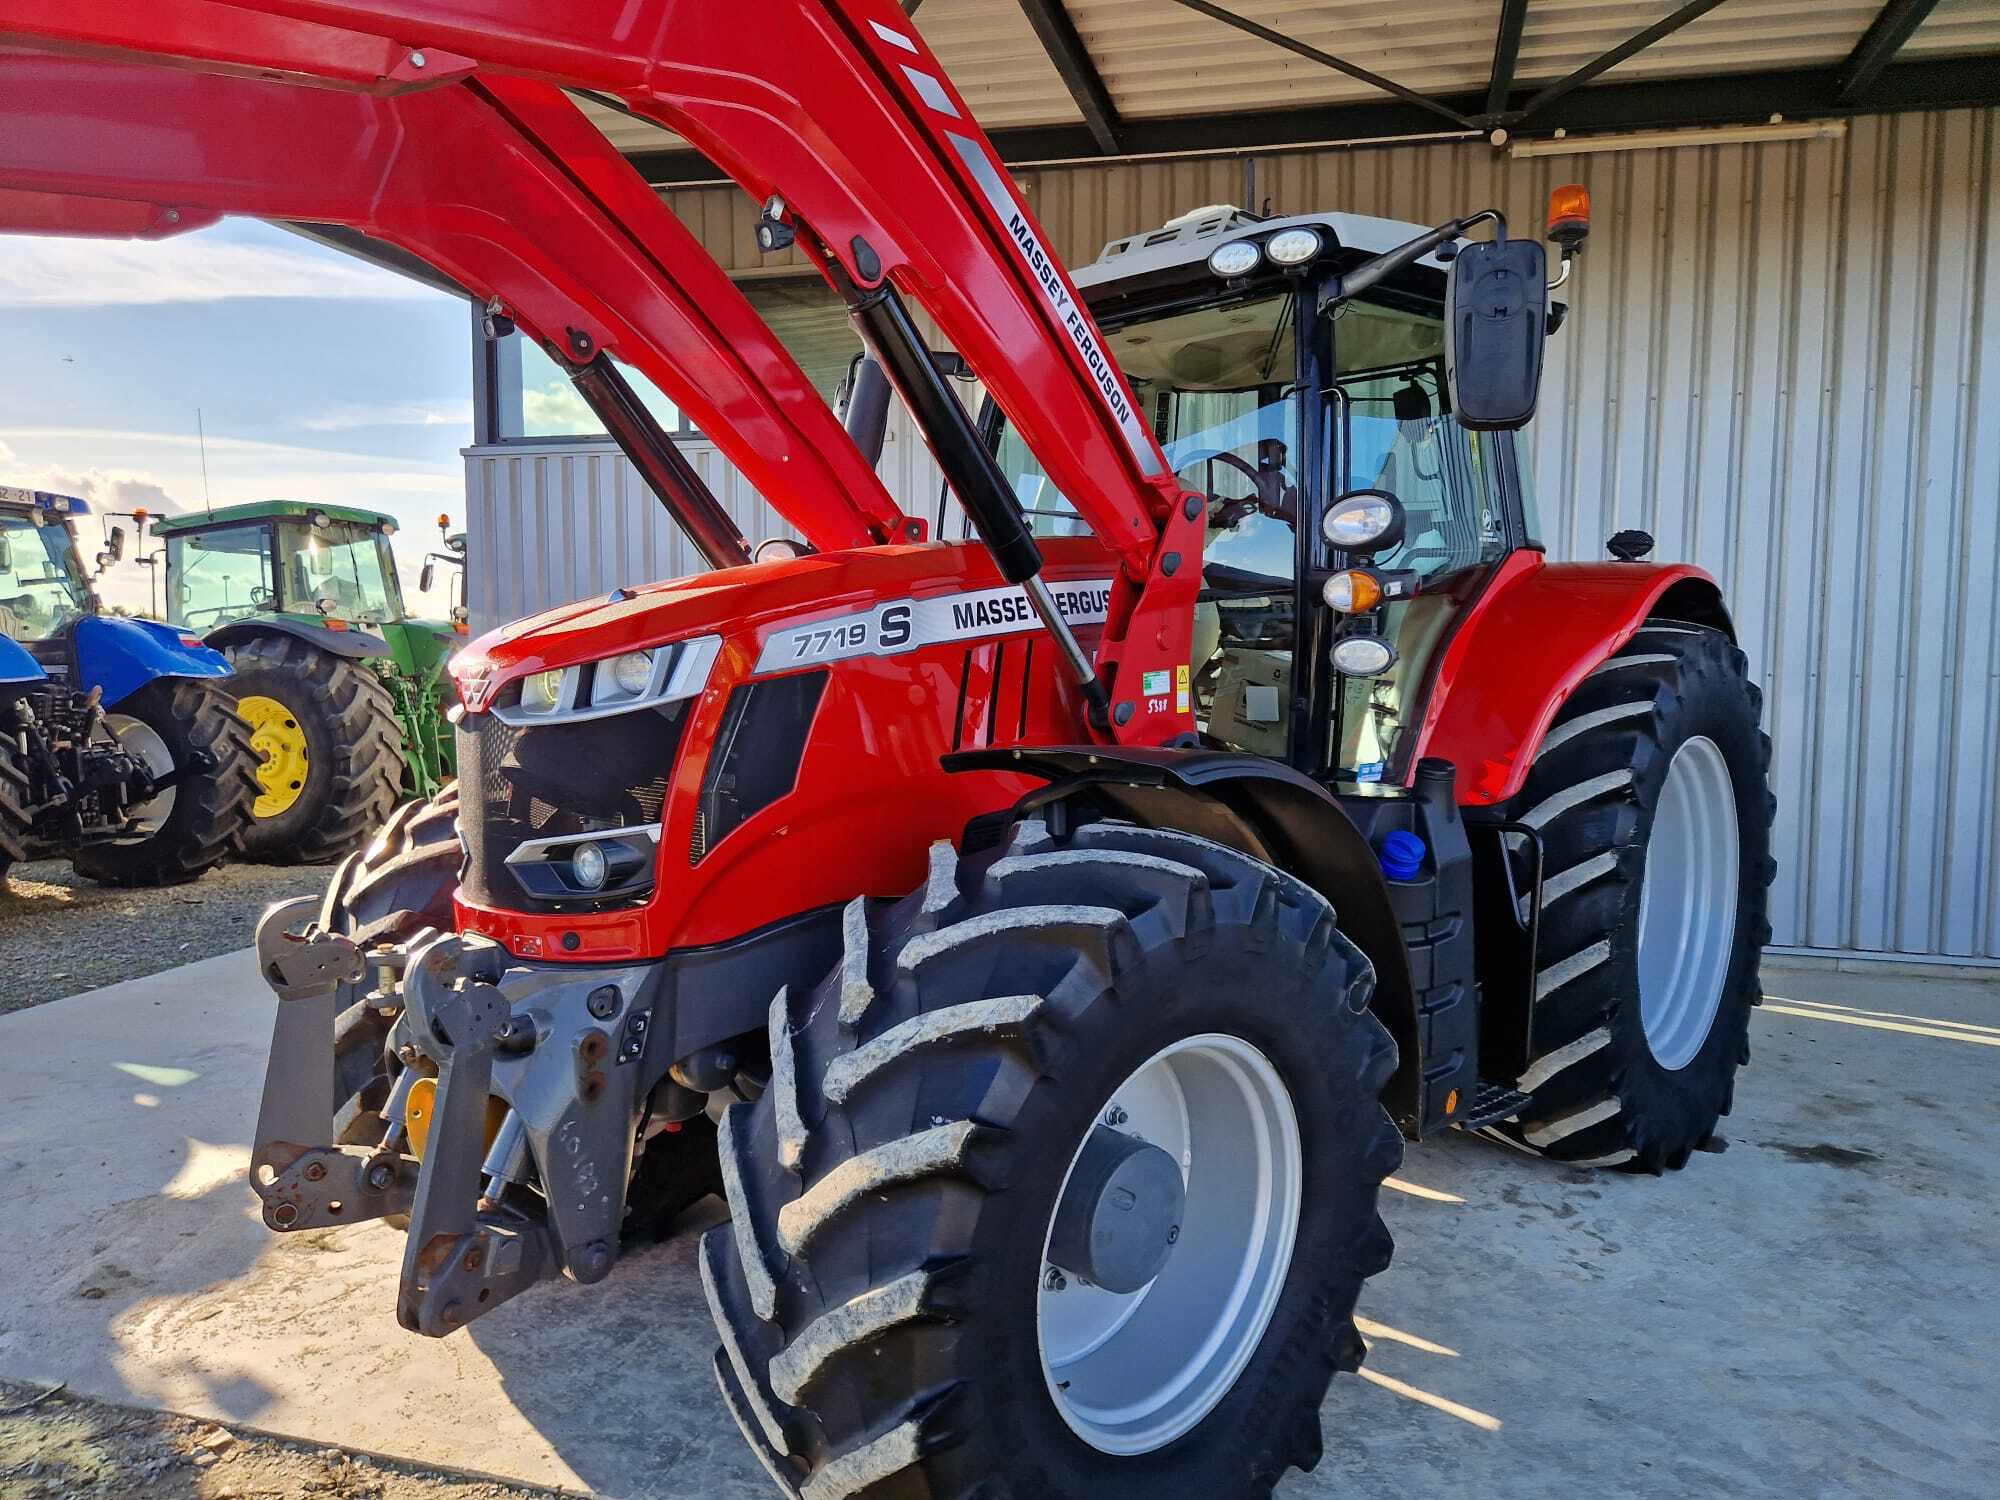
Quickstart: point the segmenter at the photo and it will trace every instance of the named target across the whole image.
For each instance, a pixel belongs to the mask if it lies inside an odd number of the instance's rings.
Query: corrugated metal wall
[[[1570,325],[1553,343],[1533,454],[1547,538],[1555,556],[1590,557],[1622,526],[1653,531],[1662,557],[1689,556],[1721,578],[1766,697],[1780,810],[1773,928],[1783,946],[2000,959],[2000,253],[2000,111],[1858,119],[1844,139],[1509,161],[1476,144],[1038,171],[1021,178],[1038,214],[1071,262],[1093,258],[1101,243],[1205,203],[1269,199],[1279,213],[1329,206],[1431,223],[1477,206],[1501,206],[1522,231],[1536,225],[1550,185],[1581,179],[1594,191],[1597,231],[1573,287]],[[691,564],[654,536],[662,525],[637,497],[601,510],[585,484],[619,465],[550,473],[572,459],[470,460],[475,568],[493,538],[498,615],[557,597],[528,581],[524,530],[573,596],[630,575],[616,527],[645,529],[647,570],[667,574]],[[746,215],[721,191],[672,196],[727,266],[753,267]],[[738,483],[727,494],[741,516],[759,509]],[[893,462],[911,467],[908,435]]]

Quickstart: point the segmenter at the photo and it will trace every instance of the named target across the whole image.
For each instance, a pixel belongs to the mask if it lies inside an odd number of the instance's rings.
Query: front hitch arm
[[[526,1219],[512,1222],[481,1212],[481,1188],[487,1147],[485,1127],[496,1043],[510,1018],[510,1003],[489,977],[465,972],[480,969],[483,953],[468,954],[466,939],[444,934],[412,953],[404,977],[405,1025],[414,1045],[439,1065],[437,1090],[407,1237],[397,1304],[398,1323],[411,1331],[439,1338],[533,1285],[554,1269],[556,1258],[547,1229]]]
[[[394,1151],[335,1145],[334,1037],[339,985],[360,979],[366,966],[358,948],[346,937],[312,930],[298,936],[291,929],[310,922],[318,912],[318,897],[301,897],[267,909],[255,934],[259,971],[279,1000],[253,1147],[251,1177],[267,1226],[282,1233],[352,1223],[408,1211],[416,1185],[418,1164]]]

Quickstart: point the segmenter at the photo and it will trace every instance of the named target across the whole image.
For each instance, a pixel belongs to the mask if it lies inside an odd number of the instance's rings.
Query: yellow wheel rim
[[[253,816],[259,819],[277,817],[290,809],[302,795],[309,771],[309,758],[305,733],[290,709],[274,698],[252,694],[238,699],[237,710],[252,728],[250,744],[261,760],[255,774],[261,791],[253,806]]]

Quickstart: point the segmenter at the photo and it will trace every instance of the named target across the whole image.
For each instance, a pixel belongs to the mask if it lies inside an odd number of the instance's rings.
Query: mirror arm
[[[1490,220],[1496,227],[1496,237],[1505,239],[1506,227],[1504,216],[1496,210],[1487,209],[1461,219],[1450,221],[1369,260],[1331,282],[1321,294],[1318,306],[1322,312],[1335,303],[1360,295],[1375,286],[1388,276],[1452,241],[1461,238],[1473,227]]]

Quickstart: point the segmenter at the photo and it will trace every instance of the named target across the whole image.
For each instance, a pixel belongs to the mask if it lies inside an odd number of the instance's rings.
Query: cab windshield
[[[79,568],[67,527],[56,521],[40,525],[32,512],[0,512],[0,632],[19,642],[50,639],[76,619],[91,612],[91,595]]]
[[[402,605],[387,538],[374,528],[342,521],[315,528],[304,522],[287,522],[279,526],[279,555],[286,559],[285,608],[299,612],[317,612],[353,622],[380,624],[401,619]]]

